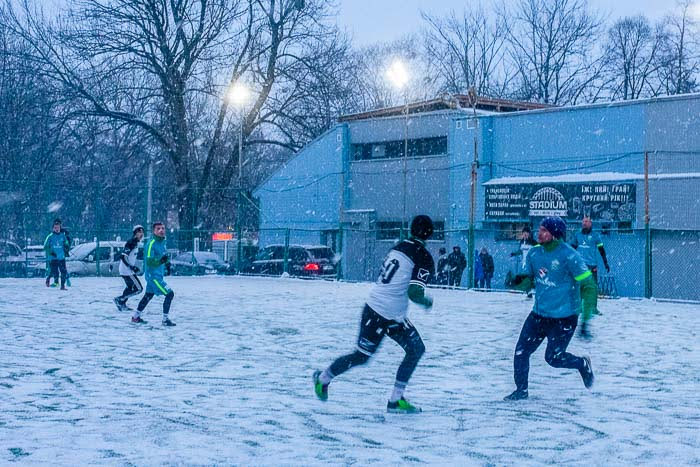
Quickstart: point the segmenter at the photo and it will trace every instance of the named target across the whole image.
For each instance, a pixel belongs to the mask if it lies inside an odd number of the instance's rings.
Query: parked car
[[[27,264],[27,275],[30,277],[44,277],[46,274],[46,254],[43,245],[30,245],[24,248],[24,254]]]
[[[171,275],[194,275],[217,274],[227,274],[232,273],[233,269],[219,257],[216,253],[203,251],[191,252],[183,252],[176,256],[170,261],[171,265]]]
[[[333,276],[337,275],[337,267],[338,259],[330,247],[322,245],[305,246],[301,245],[289,245],[288,256],[288,273],[293,276],[306,277]],[[243,272],[254,274],[279,275],[283,274],[284,268],[284,245],[270,245],[260,250],[254,262]]]
[[[122,251],[126,242],[122,241],[100,241],[98,249],[97,242],[89,242],[78,245],[72,249],[66,263],[69,274],[87,276],[98,274],[98,263],[99,265],[99,274],[105,276],[119,276],[119,263]],[[137,256],[137,265],[143,273],[143,249],[140,244]]]
[[[21,249],[16,243],[6,240],[0,240],[0,277],[26,277],[27,273],[26,261]]]

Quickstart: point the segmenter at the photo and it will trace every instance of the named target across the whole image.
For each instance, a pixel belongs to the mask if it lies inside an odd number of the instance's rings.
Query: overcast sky
[[[421,26],[420,10],[435,14],[445,14],[453,10],[458,13],[474,0],[338,0],[340,10],[337,21],[340,26],[345,28],[353,35],[355,45],[366,45],[379,41],[389,41],[417,31]],[[592,7],[613,18],[638,14],[644,14],[650,18],[655,19],[661,18],[674,4],[674,0],[589,0]],[[696,8],[698,15],[700,20],[700,8]],[[488,6],[488,1],[482,4]]]

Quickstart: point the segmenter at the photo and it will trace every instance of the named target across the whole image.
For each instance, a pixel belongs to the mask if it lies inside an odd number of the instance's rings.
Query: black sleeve
[[[600,254],[604,264],[605,265],[607,266],[608,264],[606,253],[606,252],[603,245],[598,246],[598,248]]]
[[[413,269],[410,283],[422,286],[427,285],[430,281],[435,272],[434,262],[432,257],[428,251],[424,248],[419,248],[412,259],[414,263],[414,267]]]
[[[137,247],[138,243],[135,238],[133,238],[126,242],[126,244],[121,255],[121,260],[127,267],[131,267],[132,266],[128,264],[127,259],[132,250],[136,247]]]

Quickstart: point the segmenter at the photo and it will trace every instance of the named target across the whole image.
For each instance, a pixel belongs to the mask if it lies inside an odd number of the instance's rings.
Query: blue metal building
[[[261,206],[260,244],[283,242],[287,231],[290,243],[325,243],[343,252],[343,278],[354,280],[374,280],[381,258],[397,239],[407,220],[419,213],[430,214],[441,231],[429,245],[434,255],[441,246],[460,245],[467,255],[472,199],[472,167],[476,171],[474,189],[474,249],[488,248],[496,262],[495,287],[501,286],[508,270],[514,268],[510,253],[517,248],[517,237],[524,224],[536,225],[543,215],[559,214],[568,219],[570,230],[577,230],[584,214],[593,217],[594,229],[601,230],[619,295],[699,300],[700,256],[700,94],[646,100],[557,108],[500,100],[459,96],[343,117],[336,126],[304,148],[255,191]],[[466,271],[462,283],[468,283]]]

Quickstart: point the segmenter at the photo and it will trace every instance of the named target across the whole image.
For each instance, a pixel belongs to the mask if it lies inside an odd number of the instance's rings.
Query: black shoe
[[[580,334],[580,337],[587,340],[592,338],[592,335],[589,329],[589,328],[588,324],[584,322],[581,326],[579,336]]]
[[[162,325],[165,326],[172,327],[177,325],[168,318],[169,317],[164,317],[162,321]]]
[[[47,277],[45,281],[45,283],[46,287],[50,287],[50,277]]]
[[[117,297],[113,299],[113,301],[119,311],[124,311],[125,309],[125,303],[118,297]]]
[[[315,393],[318,398],[323,401],[327,401],[328,397],[328,385],[324,385],[320,380],[321,370],[317,370],[313,373],[313,377],[314,389]]]
[[[136,324],[145,324],[148,322],[139,317],[132,317],[131,319],[131,323]]]
[[[509,395],[505,397],[504,398],[505,401],[513,401],[524,400],[528,398],[528,391],[527,389],[523,390],[517,390],[517,389]]]
[[[594,374],[592,368],[590,357],[585,356],[581,358],[585,361],[583,367],[580,371],[579,369],[584,384],[587,389],[591,389],[594,383]]]

